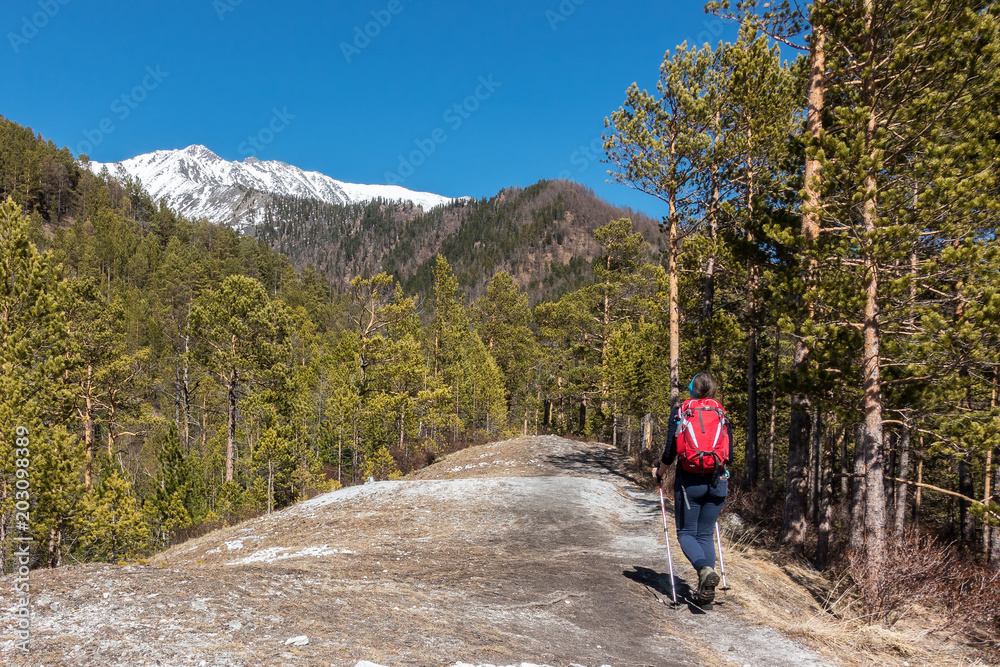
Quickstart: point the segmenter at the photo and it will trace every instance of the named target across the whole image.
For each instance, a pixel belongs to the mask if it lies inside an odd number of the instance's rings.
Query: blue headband
[[[697,373],[691,380],[689,384],[689,392],[692,397],[695,397],[695,393],[693,385],[694,381],[697,377],[701,375],[701,373]]]

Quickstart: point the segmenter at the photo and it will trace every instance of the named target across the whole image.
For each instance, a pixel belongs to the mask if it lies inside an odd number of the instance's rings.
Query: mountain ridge
[[[242,161],[227,161],[203,145],[194,144],[182,149],[157,150],[118,162],[108,163],[89,161],[85,164],[95,174],[106,168],[112,175],[122,171],[126,175],[139,181],[155,201],[164,200],[170,208],[189,218],[200,218],[242,229],[249,223],[247,210],[237,204],[252,193],[311,199],[334,205],[347,205],[381,199],[388,201],[410,202],[425,210],[463,199],[410,190],[397,185],[374,185],[351,183],[337,180],[320,172],[306,170],[278,160],[264,161],[249,156]]]

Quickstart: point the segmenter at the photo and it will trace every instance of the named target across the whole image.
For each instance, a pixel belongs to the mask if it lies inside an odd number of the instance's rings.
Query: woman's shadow
[[[625,577],[644,586],[652,592],[656,598],[671,607],[674,607],[673,598],[669,573],[661,573],[646,567],[634,566],[632,570],[622,571]],[[689,612],[693,614],[707,614],[706,610],[700,606],[694,603],[694,592],[689,585],[675,574],[674,579],[674,585],[676,589],[677,608],[687,607]]]

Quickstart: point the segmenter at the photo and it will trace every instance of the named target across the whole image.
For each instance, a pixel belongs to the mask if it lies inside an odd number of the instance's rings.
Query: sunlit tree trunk
[[[908,486],[905,482],[909,479],[910,437],[910,427],[908,420],[904,419],[900,440],[899,475],[901,482],[897,482],[896,489],[895,514],[894,529],[897,535],[901,535],[905,528],[907,505]]]
[[[806,413],[810,407],[808,398],[798,392],[791,399],[791,407],[785,505],[783,516],[781,541],[799,554],[804,547],[807,521],[805,504],[808,419]],[[814,140],[819,138],[822,130],[822,115],[824,104],[826,67],[825,60],[825,29],[823,25],[814,25],[810,43],[810,72],[807,99],[807,131]],[[805,160],[802,232],[808,249],[819,234],[819,212],[821,181],[819,159],[807,153]],[[808,354],[804,339],[796,337],[793,373],[803,368]],[[814,277],[815,270],[812,259],[806,255],[803,270],[807,282]]]

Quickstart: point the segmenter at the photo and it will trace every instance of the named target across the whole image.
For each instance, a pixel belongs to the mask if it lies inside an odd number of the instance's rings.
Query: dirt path
[[[773,631],[746,623],[732,601],[707,613],[686,604],[675,610],[667,605],[669,587],[657,497],[634,486],[612,448],[547,436],[502,442],[461,451],[405,480],[364,485],[321,496],[278,513],[190,541],[158,556],[154,565],[123,567],[92,565],[31,574],[35,606],[32,652],[26,661],[14,649],[9,627],[0,626],[0,661],[10,664],[139,665],[354,665],[363,660],[382,665],[513,664],[651,666],[720,664],[813,665],[820,660]],[[686,593],[693,572],[676,552],[679,592]],[[307,646],[285,645],[289,637],[308,636]]]

